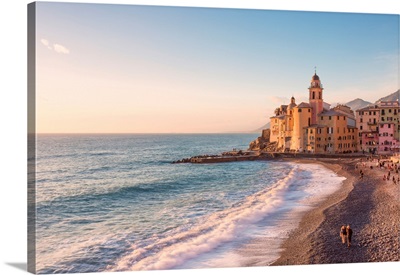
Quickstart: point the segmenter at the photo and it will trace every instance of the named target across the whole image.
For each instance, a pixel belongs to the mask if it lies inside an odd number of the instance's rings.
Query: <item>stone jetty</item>
[[[199,164],[228,162],[243,161],[269,160],[276,159],[294,159],[298,158],[318,160],[316,159],[327,159],[325,158],[338,159],[361,158],[367,157],[367,155],[360,153],[336,154],[295,153],[291,152],[266,152],[242,151],[241,153],[233,151],[229,152],[225,152],[219,155],[201,155],[183,159],[171,162],[174,164],[187,163]]]

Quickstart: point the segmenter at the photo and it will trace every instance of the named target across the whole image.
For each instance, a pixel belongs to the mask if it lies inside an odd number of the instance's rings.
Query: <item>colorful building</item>
[[[399,101],[381,101],[376,104],[360,109],[356,111],[357,117],[357,126],[359,129],[359,150],[372,153],[387,154],[394,152],[399,151],[400,147],[399,136],[400,131],[399,114],[400,110]]]
[[[353,112],[348,106],[340,105],[330,109],[330,105],[323,101],[323,87],[319,77],[316,73],[312,77],[309,88],[309,102],[303,102],[297,105],[293,96],[289,105],[282,105],[275,110],[275,116],[270,118],[270,142],[277,142],[277,147],[278,151],[306,152],[315,153],[344,153],[357,151],[358,141],[358,131],[356,127],[356,120]]]
[[[378,152],[379,138],[379,123],[380,111],[377,105],[371,105],[356,111],[357,123],[357,127],[359,130],[359,150],[365,152],[372,153],[374,154]]]

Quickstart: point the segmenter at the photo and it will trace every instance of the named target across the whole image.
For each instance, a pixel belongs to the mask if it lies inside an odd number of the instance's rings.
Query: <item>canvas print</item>
[[[33,2],[28,7],[28,271],[39,274],[109,272],[239,267],[386,262],[399,262],[400,173],[399,70],[399,15],[216,8],[48,2]]]

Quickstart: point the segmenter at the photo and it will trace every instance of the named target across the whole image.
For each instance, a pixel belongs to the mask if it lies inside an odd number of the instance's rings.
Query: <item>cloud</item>
[[[40,40],[43,45],[48,46],[49,46],[49,44],[48,40],[44,39],[42,39]]]
[[[41,41],[40,39],[41,43],[49,49],[51,50],[52,49],[48,40],[46,39],[41,39]]]
[[[50,50],[53,50],[58,53],[64,54],[68,54],[70,53],[69,49],[62,45],[55,43],[51,44],[47,39],[42,38],[40,41],[42,44]]]
[[[54,44],[53,46],[55,51],[59,53],[68,54],[69,54],[69,50],[65,47],[59,44]]]

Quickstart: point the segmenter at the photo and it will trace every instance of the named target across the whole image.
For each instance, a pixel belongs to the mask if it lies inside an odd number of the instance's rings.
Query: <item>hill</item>
[[[256,133],[260,132],[264,129],[266,129],[270,127],[270,122],[268,122],[268,123],[261,127],[250,132],[255,132]]]
[[[371,104],[373,104],[372,103],[359,98],[358,98],[344,104],[348,106],[354,111],[355,111],[359,109],[363,108]]]
[[[376,103],[380,101],[393,101],[400,100],[400,90],[397,90],[397,91],[387,96],[381,98],[374,103]]]

